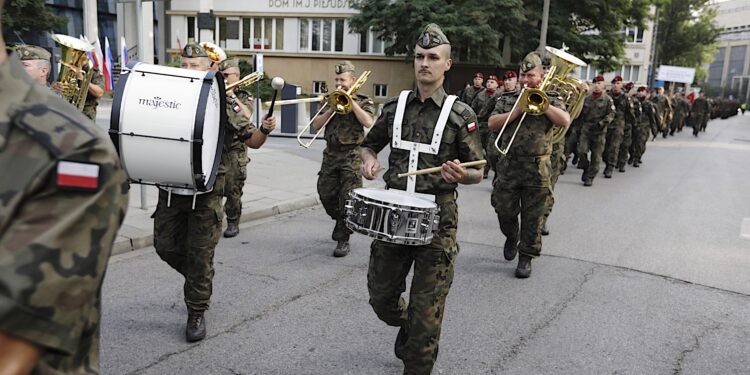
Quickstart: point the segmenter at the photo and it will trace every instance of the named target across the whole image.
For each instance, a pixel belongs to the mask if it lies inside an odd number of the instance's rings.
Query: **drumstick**
[[[440,167],[436,167],[417,170],[413,172],[403,173],[398,174],[399,178],[411,176],[416,175],[428,174],[440,172],[442,170],[442,166]],[[483,166],[488,162],[485,160],[474,161],[461,163],[459,165],[463,167]]]
[[[282,89],[285,85],[285,81],[280,77],[274,77],[272,80],[271,85],[274,90],[274,95],[272,100],[271,103],[269,111],[266,117],[271,117],[273,114],[276,99],[278,95],[278,91]]]

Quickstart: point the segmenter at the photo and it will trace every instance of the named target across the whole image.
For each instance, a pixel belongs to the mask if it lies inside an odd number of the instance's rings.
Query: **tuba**
[[[495,141],[495,146],[502,155],[507,154],[527,114],[538,116],[544,114],[549,107],[550,101],[547,92],[552,91],[557,92],[572,120],[576,118],[581,112],[586,93],[581,88],[581,81],[567,75],[577,66],[586,67],[586,63],[566,51],[564,44],[562,49],[550,47],[544,47],[552,56],[550,65],[541,84],[538,88],[523,88],[511,112],[515,110],[516,106],[521,106],[524,112],[508,144],[502,149],[499,144],[510,117],[507,118]],[[565,135],[567,128],[559,126],[553,126],[552,142],[554,143],[561,140]]]
[[[93,46],[82,40],[65,35],[60,34],[56,34],[51,37],[54,41],[61,45],[61,66],[57,81],[63,85],[63,90],[62,95],[67,101],[80,110],[83,109],[88,92],[88,87],[94,73],[93,68],[89,59],[87,53],[93,50]]]

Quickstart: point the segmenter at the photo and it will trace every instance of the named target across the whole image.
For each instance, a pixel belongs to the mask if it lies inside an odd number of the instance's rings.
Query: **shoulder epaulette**
[[[81,119],[67,114],[51,106],[40,104],[34,104],[16,109],[12,115],[11,122],[16,126],[21,129],[43,146],[56,158],[66,154],[97,138],[96,133],[85,125]]]
[[[476,117],[476,116],[471,107],[467,104],[458,100],[453,103],[452,111],[462,117],[465,121],[469,121]]]
[[[386,100],[383,105],[384,107],[397,104],[399,97],[397,96],[393,96],[395,97],[391,97]]]

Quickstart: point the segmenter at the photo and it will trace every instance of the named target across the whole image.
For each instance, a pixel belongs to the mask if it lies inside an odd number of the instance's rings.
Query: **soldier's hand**
[[[62,82],[54,82],[51,86],[52,89],[57,92],[61,94],[62,94],[64,90],[64,86]]]
[[[460,165],[460,161],[456,159],[452,161],[448,161],[442,165],[441,175],[445,182],[452,183],[458,183],[464,180],[466,173],[466,169]]]
[[[364,177],[369,180],[373,180],[377,177],[377,173],[381,170],[381,166],[379,162],[375,157],[370,160],[365,160],[362,164],[361,170]]]
[[[276,126],[276,117],[274,116],[268,116],[268,114],[263,118],[261,127],[266,131],[264,133],[268,134],[274,130]]]

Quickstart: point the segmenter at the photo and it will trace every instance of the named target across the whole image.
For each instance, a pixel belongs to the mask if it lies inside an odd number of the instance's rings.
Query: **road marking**
[[[648,146],[662,147],[667,148],[711,148],[744,151],[750,151],[750,145],[742,143],[714,142],[707,142],[699,141],[695,142],[681,141],[675,141],[673,142],[649,142]]]
[[[750,239],[750,217],[742,219],[740,236],[741,238]]]

